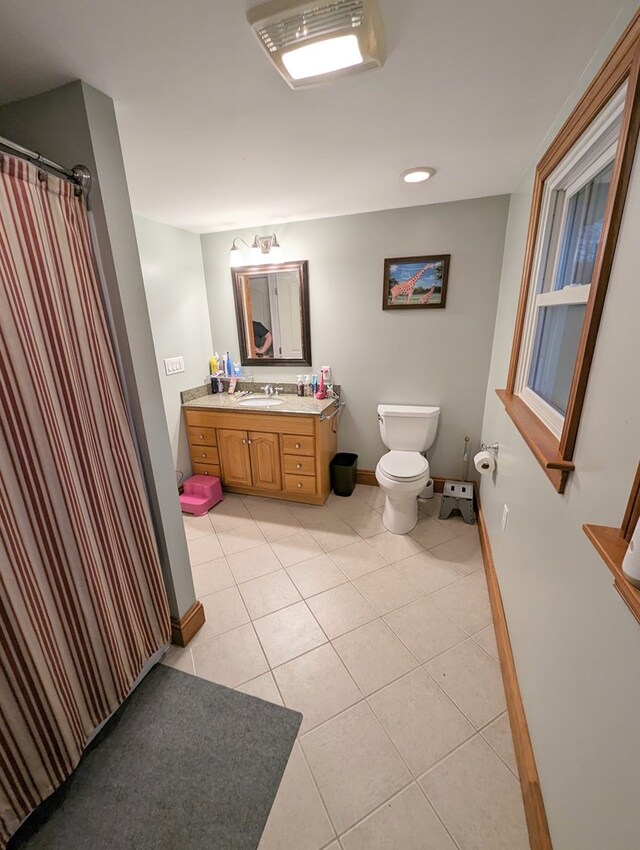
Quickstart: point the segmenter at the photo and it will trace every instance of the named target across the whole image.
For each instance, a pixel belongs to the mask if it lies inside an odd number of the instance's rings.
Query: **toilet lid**
[[[428,461],[418,452],[401,451],[392,451],[385,454],[380,461],[380,467],[383,472],[393,478],[408,480],[413,480],[421,476],[428,471],[429,467]]]

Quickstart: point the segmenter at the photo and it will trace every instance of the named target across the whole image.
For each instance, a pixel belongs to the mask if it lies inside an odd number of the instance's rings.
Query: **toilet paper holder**
[[[493,453],[497,457],[499,449],[499,442],[494,443],[489,445],[490,444],[481,443],[481,450],[485,451],[489,451]]]

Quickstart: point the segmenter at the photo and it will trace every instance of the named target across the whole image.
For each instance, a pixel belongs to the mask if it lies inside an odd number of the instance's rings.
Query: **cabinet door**
[[[218,429],[218,449],[222,465],[223,483],[230,485],[243,486],[248,487],[252,486],[248,436],[246,431]]]
[[[252,479],[254,487],[265,490],[281,490],[282,486],[279,440],[279,434],[257,432],[249,432]]]

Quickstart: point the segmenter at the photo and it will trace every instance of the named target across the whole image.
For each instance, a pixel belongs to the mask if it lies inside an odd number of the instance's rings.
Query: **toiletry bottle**
[[[315,398],[321,400],[326,398],[325,386],[324,381],[324,371],[322,368],[320,371],[319,382],[315,394]]]
[[[230,357],[230,353],[227,351],[226,357],[225,372],[225,373],[227,377],[231,377],[233,372],[232,371],[232,362]]]
[[[318,385],[318,375],[314,373],[312,377],[312,395],[315,397],[317,391]]]
[[[298,397],[304,397],[304,387],[302,375],[298,375],[297,380],[296,393]]]
[[[209,373],[210,375],[214,375],[217,370],[217,362],[215,357],[211,357],[209,361]]]
[[[312,389],[310,377],[307,373],[304,377],[304,397],[312,397]]]

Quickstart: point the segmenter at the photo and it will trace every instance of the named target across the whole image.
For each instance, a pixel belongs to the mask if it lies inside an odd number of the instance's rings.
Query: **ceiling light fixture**
[[[241,241],[250,251],[250,261],[254,264],[276,264],[282,262],[282,249],[277,240],[275,233],[269,236],[260,236],[256,235],[251,246],[241,237],[234,237],[230,251],[230,267],[232,268],[244,265],[244,260],[242,252],[236,242]]]
[[[247,19],[270,58],[284,78],[293,89],[349,74],[381,67],[386,57],[382,25],[377,0],[303,0],[271,0],[247,11]]]
[[[436,171],[433,167],[420,166],[422,167],[416,167],[403,171],[401,176],[405,183],[416,183],[423,182],[435,175]]]

